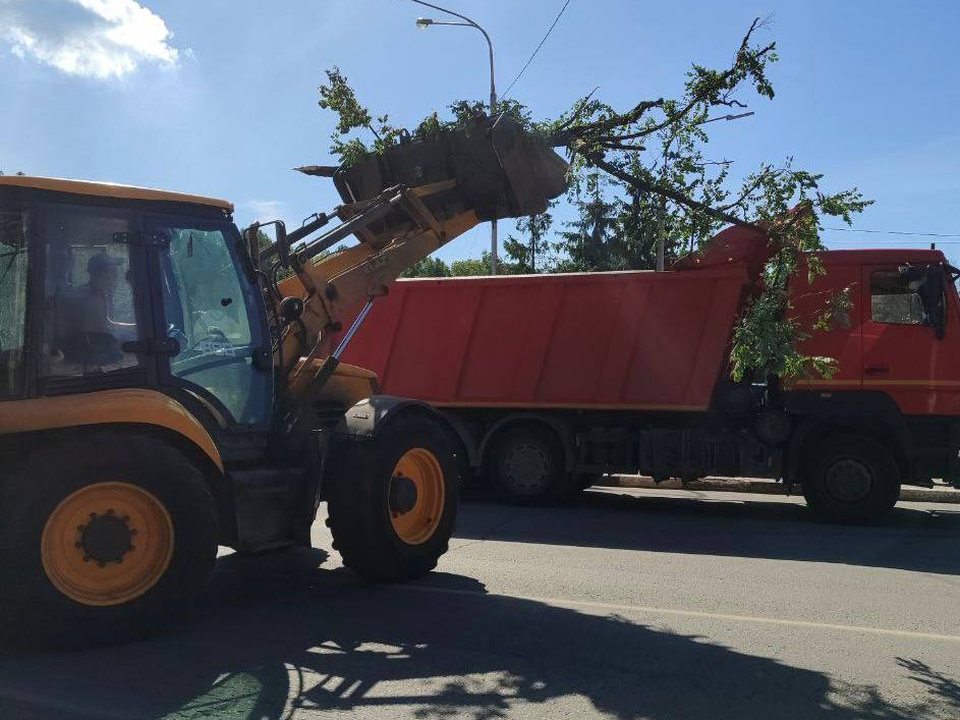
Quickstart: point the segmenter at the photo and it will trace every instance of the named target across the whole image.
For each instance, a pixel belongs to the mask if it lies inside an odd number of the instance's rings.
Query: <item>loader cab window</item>
[[[19,397],[23,393],[24,373],[24,354],[27,278],[27,247],[26,243],[28,214],[23,212],[0,210],[0,399]]]
[[[257,358],[267,346],[259,314],[259,290],[247,276],[238,256],[239,233],[228,223],[184,218],[160,222],[152,227],[166,244],[161,256],[161,280],[163,297],[164,325],[168,338],[176,340],[180,350],[170,358],[170,374],[175,382],[202,390],[217,400],[237,423],[248,426],[262,425],[269,419],[272,375]]]
[[[142,359],[123,348],[141,337],[140,328],[149,325],[138,317],[135,301],[134,274],[131,262],[131,246],[119,240],[130,236],[134,228],[132,217],[119,211],[87,207],[58,206],[45,213],[42,233],[45,243],[43,334],[40,362],[40,374],[44,379],[81,378],[95,379],[138,368]]]
[[[871,320],[879,323],[909,325],[932,325],[934,320],[932,310],[936,311],[938,303],[936,299],[930,300],[930,289],[925,287],[925,283],[931,282],[923,273],[905,274],[899,270],[883,270],[871,273]],[[940,302],[942,306],[942,291]]]

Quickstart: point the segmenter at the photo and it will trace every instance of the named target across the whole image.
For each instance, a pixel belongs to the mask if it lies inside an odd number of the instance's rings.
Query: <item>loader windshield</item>
[[[168,337],[177,340],[179,352],[170,359],[170,372],[175,379],[205,391],[222,404],[236,422],[246,425],[263,423],[269,414],[271,374],[256,366],[253,359],[266,345],[257,311],[259,299],[256,288],[246,276],[237,256],[238,232],[229,223],[211,223],[188,219],[177,219],[162,223],[158,233],[169,243],[161,258],[164,319]]]

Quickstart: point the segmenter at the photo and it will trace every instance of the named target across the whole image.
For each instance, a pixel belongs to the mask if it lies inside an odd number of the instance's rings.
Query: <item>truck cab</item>
[[[867,250],[827,251],[819,255],[827,274],[807,285],[802,269],[792,284],[793,315],[804,328],[830,293],[845,292],[849,304],[828,330],[815,332],[800,346],[804,353],[837,358],[837,373],[831,377],[801,380],[786,396],[787,407],[806,418],[807,431],[819,435],[840,431],[844,424],[882,439],[896,456],[905,483],[928,484],[933,477],[959,482],[957,463],[958,423],[960,419],[960,299],[952,279],[952,270],[942,252],[935,250]],[[796,446],[810,441],[803,430],[793,439]]]

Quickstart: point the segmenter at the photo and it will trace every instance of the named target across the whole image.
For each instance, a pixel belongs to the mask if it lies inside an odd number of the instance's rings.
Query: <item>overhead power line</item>
[[[935,237],[942,238],[960,238],[960,233],[930,233],[911,231],[891,231],[871,229],[866,229],[843,227],[828,227],[824,230],[861,233],[909,236]]]
[[[502,95],[503,98],[506,98],[512,88],[517,82],[532,62],[552,32],[569,4],[572,0],[566,0],[544,36],[536,47],[531,55],[513,80]]]
[[[890,239],[873,241],[871,244],[896,245],[902,245],[906,243],[915,243],[919,242],[926,243],[927,241],[918,238],[909,240],[894,240]],[[960,240],[947,239],[943,240],[931,241],[930,244],[938,246],[945,245],[960,245]],[[863,242],[850,239],[838,239],[834,238],[826,241],[828,245],[839,244],[845,244]]]

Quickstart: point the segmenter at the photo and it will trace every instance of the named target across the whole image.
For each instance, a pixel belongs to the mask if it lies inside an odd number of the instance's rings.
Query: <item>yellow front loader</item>
[[[380,395],[373,373],[339,363],[340,354],[376,299],[403,270],[488,217],[531,214],[564,189],[562,161],[504,121],[485,119],[471,132],[456,131],[431,142],[410,142],[352,168],[308,170],[332,175],[345,203],[289,232],[279,220],[238,231],[226,201],[127,186],[33,177],[0,177],[0,572],[0,613],[8,626],[63,643],[110,642],[150,632],[188,607],[205,586],[220,544],[246,554],[308,543],[320,500],[328,502],[328,523],[344,563],[368,581],[402,581],[428,572],[446,550],[457,510],[457,472],[446,425],[432,409],[418,401]],[[275,225],[275,241],[264,244],[265,224]],[[361,241],[352,248],[340,249],[351,234]]]

